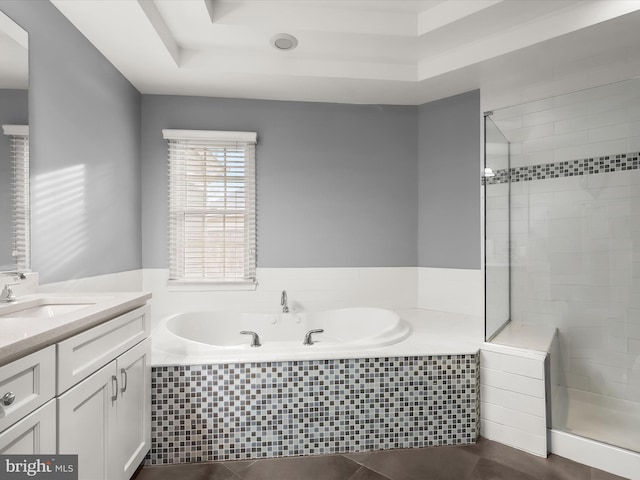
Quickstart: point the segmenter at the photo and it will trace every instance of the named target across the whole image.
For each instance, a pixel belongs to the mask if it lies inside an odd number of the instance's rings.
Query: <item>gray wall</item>
[[[481,125],[480,91],[476,90],[419,106],[418,119],[419,141],[419,207],[418,264],[422,267],[435,267],[469,269],[481,269],[481,251],[480,247],[481,231],[480,185]]]
[[[0,270],[13,268],[14,262],[11,254],[12,246],[12,223],[11,204],[12,180],[13,176],[12,170],[11,137],[4,135],[1,130],[1,125],[12,124],[24,125],[28,124],[28,90],[0,89]]]
[[[166,145],[160,134],[163,128],[246,130],[258,132],[258,263],[260,267],[421,266],[480,269],[480,115],[479,92],[471,92],[418,107],[370,106],[146,95],[142,97],[98,51],[51,5],[44,1],[0,0],[0,8],[30,33],[30,117],[32,137],[32,263],[44,283],[145,267],[167,267]]]
[[[148,95],[142,95],[142,175],[143,267],[167,268],[167,147],[161,133],[162,128],[257,131],[258,266],[263,267],[329,267],[416,266],[416,251],[418,190],[417,107],[372,106]]]
[[[39,272],[44,283],[141,268],[140,169],[140,94],[87,40],[49,1],[0,0],[0,9],[29,33],[30,59],[30,87],[29,100],[31,144],[32,212],[32,268]]]

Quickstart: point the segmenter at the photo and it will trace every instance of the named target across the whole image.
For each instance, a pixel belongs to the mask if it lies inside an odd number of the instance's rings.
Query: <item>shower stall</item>
[[[568,434],[634,454],[640,452],[640,158],[640,79],[633,79],[488,112],[485,117],[485,210],[486,340],[526,348],[535,348],[535,337],[554,337],[549,353],[550,373],[547,386],[548,424],[553,452],[553,432]],[[517,331],[520,335],[504,334],[506,330]]]

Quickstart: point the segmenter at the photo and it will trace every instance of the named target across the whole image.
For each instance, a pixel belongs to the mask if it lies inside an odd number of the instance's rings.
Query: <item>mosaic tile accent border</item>
[[[152,445],[146,464],[162,464],[356,452],[375,450],[475,443],[479,430],[479,358],[477,354],[462,355],[378,358],[152,367]]]
[[[630,170],[636,170],[640,168],[640,152],[629,153],[559,162],[497,170],[494,177],[484,177],[485,184],[493,184],[506,183],[509,179],[513,182],[529,181],[574,176],[596,174]]]

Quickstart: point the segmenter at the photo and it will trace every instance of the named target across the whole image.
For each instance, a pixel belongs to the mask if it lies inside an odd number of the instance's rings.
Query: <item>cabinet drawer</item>
[[[0,434],[0,455],[19,454],[19,455],[34,454],[54,454],[57,452],[56,437],[56,400],[50,400],[50,401],[9,428]]]
[[[79,334],[62,342],[57,345],[57,363],[58,367],[57,386],[57,393],[60,394],[90,375],[145,338],[150,335],[150,308],[148,304],[134,310]]]
[[[55,346],[53,345],[8,364],[0,368],[0,431],[4,430],[55,396]],[[13,401],[8,405],[8,397],[14,397]]]

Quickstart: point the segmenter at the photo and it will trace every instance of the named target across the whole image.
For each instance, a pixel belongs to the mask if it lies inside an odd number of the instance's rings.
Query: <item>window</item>
[[[30,201],[29,178],[29,127],[25,125],[3,125],[3,133],[11,137],[12,179],[12,228],[13,242],[12,257],[16,270],[30,270]]]
[[[258,134],[250,132],[195,131],[185,130],[163,130],[163,137],[168,140],[169,156],[169,260],[170,280],[174,282],[193,283],[256,283],[255,175],[255,146]]]

